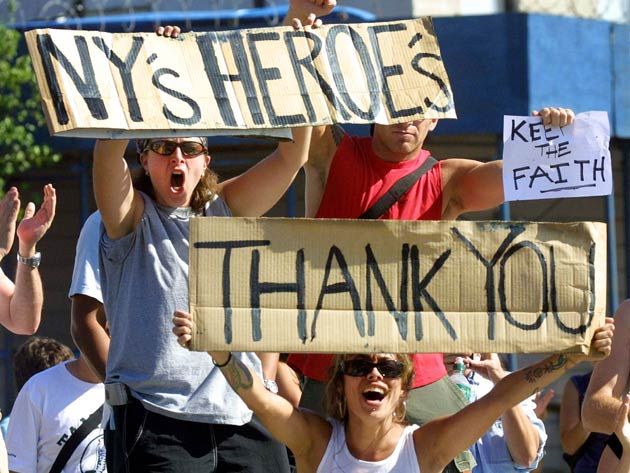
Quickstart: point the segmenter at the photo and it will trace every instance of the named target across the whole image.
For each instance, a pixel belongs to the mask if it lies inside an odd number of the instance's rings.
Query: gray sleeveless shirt
[[[214,367],[208,354],[189,351],[181,347],[172,331],[172,318],[175,309],[189,310],[188,297],[189,219],[193,215],[191,209],[163,207],[141,192],[145,206],[144,213],[134,232],[115,240],[108,238],[102,226],[100,244],[101,282],[104,302],[110,328],[111,340],[107,364],[107,382],[121,382],[126,384],[147,409],[172,418],[201,422],[240,425],[250,421],[252,413],[230,387],[219,369]],[[230,216],[230,210],[222,199],[217,198],[207,208],[205,214],[211,216]],[[262,377],[260,361],[254,353],[240,353],[235,355]]]

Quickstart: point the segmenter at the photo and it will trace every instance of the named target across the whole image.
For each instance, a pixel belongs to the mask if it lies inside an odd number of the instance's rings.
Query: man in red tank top
[[[322,126],[313,128],[308,162],[305,166],[306,184],[306,217],[327,218],[357,218],[368,209],[398,180],[421,166],[430,155],[422,147],[427,136],[437,125],[437,119],[426,119],[392,125],[374,125],[372,137],[355,137],[347,135],[339,126]],[[446,159],[439,162],[419,179],[381,218],[399,220],[429,220],[454,219],[466,212],[490,209],[503,202],[502,161],[483,162],[467,159]],[[442,354],[413,354],[415,380],[407,401],[407,417],[410,422],[420,424],[439,416],[452,413],[464,407],[465,402],[459,391],[447,377]],[[323,414],[324,389],[333,355],[315,354],[296,354],[289,357],[288,363],[305,377],[300,405]],[[318,17],[329,14],[336,4],[336,0],[291,0],[285,23],[297,27],[301,26],[299,21],[310,24]],[[574,115],[571,110],[559,108],[545,108],[532,114],[542,117],[544,125],[563,126],[572,123]],[[446,471],[470,471],[476,464],[469,452],[463,452]]]

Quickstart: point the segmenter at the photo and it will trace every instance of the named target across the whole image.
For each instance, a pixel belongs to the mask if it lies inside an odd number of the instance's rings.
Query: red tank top
[[[416,158],[401,162],[388,162],[377,157],[372,150],[372,137],[353,137],[346,135],[340,144],[333,158],[321,203],[315,218],[356,218],[371,206],[399,179],[420,167],[429,156],[429,152],[422,149]],[[442,212],[442,193],[441,164],[439,161],[432,169],[421,177],[415,185],[392,206],[381,218],[391,220],[440,220]],[[292,367],[311,379],[323,382],[327,381],[334,356],[325,354],[291,354],[288,361]],[[412,387],[419,387],[433,383],[446,375],[442,354],[414,354],[413,358],[415,375]]]

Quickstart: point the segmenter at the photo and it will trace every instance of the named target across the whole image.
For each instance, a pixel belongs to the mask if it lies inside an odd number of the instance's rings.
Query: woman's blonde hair
[[[326,393],[325,406],[327,415],[341,422],[346,422],[348,417],[345,392],[344,389],[344,374],[341,368],[343,361],[357,357],[357,355],[344,354],[346,355],[336,355],[332,369],[331,376],[326,388]],[[403,371],[401,376],[402,388],[403,393],[394,412],[394,416],[397,422],[404,423],[406,414],[406,400],[407,392],[411,389],[414,375],[412,359],[406,354],[394,354],[395,359],[403,363]]]
[[[207,168],[195,188],[191,197],[190,206],[195,213],[202,213],[207,202],[211,200],[217,192],[218,182],[218,177],[215,172]],[[154,200],[156,199],[155,192],[150,177],[144,173],[139,174],[134,177],[134,187],[150,196]],[[138,154],[138,159],[141,163],[141,157],[146,151],[151,140],[149,139],[136,140],[136,147]],[[206,137],[197,137],[207,151],[203,154],[207,154],[208,141]]]

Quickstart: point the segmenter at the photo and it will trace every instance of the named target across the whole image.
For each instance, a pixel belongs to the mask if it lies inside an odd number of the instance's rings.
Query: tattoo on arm
[[[231,362],[223,369],[223,373],[231,386],[237,392],[242,389],[245,390],[251,389],[253,385],[253,380],[252,375],[248,367],[235,357],[232,357]]]
[[[546,374],[565,368],[568,361],[567,355],[561,354],[554,360],[551,360],[541,366],[536,366],[525,371],[524,375],[526,379],[529,383],[536,383]]]

